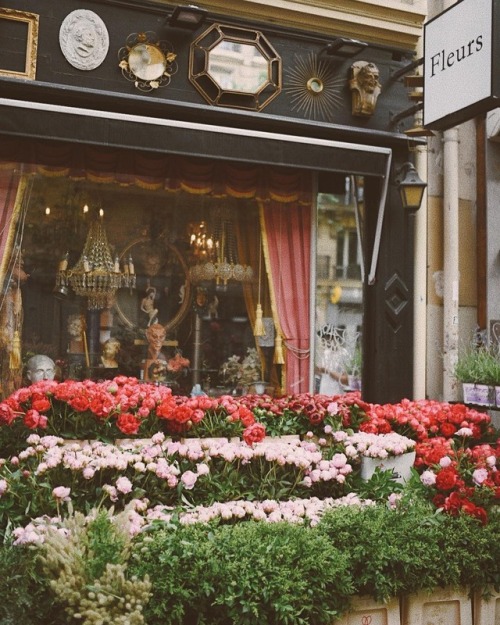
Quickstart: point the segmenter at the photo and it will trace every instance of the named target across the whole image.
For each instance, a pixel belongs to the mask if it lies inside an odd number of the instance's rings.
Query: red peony
[[[138,431],[141,423],[139,419],[133,415],[129,413],[121,413],[117,419],[116,424],[118,428],[122,433],[127,434],[136,434]]]
[[[89,398],[84,395],[80,394],[75,397],[69,401],[70,406],[77,412],[84,412],[90,409],[90,405]]]
[[[0,424],[5,424],[10,426],[16,417],[13,409],[7,403],[3,402],[0,405]]]
[[[245,428],[255,423],[255,416],[251,410],[244,406],[240,406],[240,407],[237,413],[239,419]]]
[[[266,431],[264,426],[259,423],[254,423],[246,428],[243,433],[243,438],[245,442],[249,445],[260,442],[265,438]]]
[[[24,417],[24,423],[29,429],[43,428],[43,429],[47,427],[47,417],[39,413],[35,410],[32,409],[27,411],[26,415]]]
[[[457,485],[458,475],[454,467],[450,466],[440,470],[437,474],[435,486],[440,490],[450,490]]]
[[[448,422],[443,422],[445,423],[441,423],[440,428],[441,434],[447,438],[451,438],[455,433],[456,432],[456,428],[452,423]]]
[[[37,398],[32,401],[32,408],[40,413],[45,412],[50,409],[51,405],[49,400],[45,397],[39,397],[41,398]]]
[[[177,422],[182,424],[186,423],[192,419],[194,410],[185,405],[179,405],[174,409],[172,418]]]

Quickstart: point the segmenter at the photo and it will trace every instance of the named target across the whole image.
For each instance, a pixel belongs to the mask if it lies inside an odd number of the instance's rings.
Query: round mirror
[[[137,278],[135,289],[122,288],[117,291],[115,307],[121,320],[130,328],[136,330],[144,330],[155,323],[161,323],[169,331],[176,327],[182,320],[190,308],[190,283],[188,277],[188,268],[181,253],[175,246],[164,241],[154,241],[148,238],[139,238],[127,246],[121,254],[121,261],[132,257]]]
[[[154,80],[160,78],[167,68],[167,63],[164,53],[158,47],[146,43],[142,43],[135,46],[131,49],[128,57],[129,69],[133,74],[142,80]]]

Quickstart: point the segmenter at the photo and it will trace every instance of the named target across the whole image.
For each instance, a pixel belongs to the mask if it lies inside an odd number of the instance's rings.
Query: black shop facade
[[[364,43],[358,51],[342,51],[338,39],[194,9],[186,16],[174,6],[120,2],[45,3],[16,0],[0,16],[8,34],[0,76],[0,240],[2,391],[6,395],[26,383],[26,364],[35,354],[49,357],[57,379],[106,379],[118,374],[170,385],[175,393],[239,394],[251,392],[336,394],[359,389],[367,401],[384,403],[413,395],[413,216],[402,208],[394,174],[411,158],[411,145],[403,131],[408,120],[390,124],[391,115],[409,106],[404,84],[391,76],[413,60],[413,52]],[[150,353],[155,340],[159,342],[160,368]]]

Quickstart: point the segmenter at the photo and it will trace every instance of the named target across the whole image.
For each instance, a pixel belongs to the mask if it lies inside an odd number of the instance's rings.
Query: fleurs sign
[[[470,119],[479,113],[492,109],[500,105],[500,85],[498,59],[500,28],[500,0],[462,0],[424,25],[424,126],[440,130],[446,129]]]

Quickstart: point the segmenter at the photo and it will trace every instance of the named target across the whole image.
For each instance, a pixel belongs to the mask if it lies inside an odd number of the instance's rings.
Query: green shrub
[[[0,568],[3,572],[0,576],[0,625],[66,625],[66,619],[63,617],[61,607],[57,602],[50,588],[48,579],[43,574],[37,561],[38,551],[35,547],[23,547],[5,543],[0,546]]]
[[[346,556],[325,537],[312,528],[284,523],[273,524],[249,522],[233,526],[169,526],[141,536],[134,547],[135,556],[131,560],[131,574],[141,577],[148,574],[152,581],[152,597],[145,609],[146,622],[150,625],[254,625],[311,625],[330,624],[336,615],[346,610],[353,587]]]
[[[469,586],[475,589],[500,582],[500,550],[497,546],[500,526],[500,515],[496,515],[488,525],[484,526],[476,519],[465,514],[453,516],[434,511],[428,504],[412,501],[407,505],[403,503],[396,509],[390,509],[385,506],[348,507],[331,510],[324,515],[317,529],[327,535],[334,545],[343,548],[348,556],[356,594],[369,595],[381,602],[393,596],[449,586]]]

